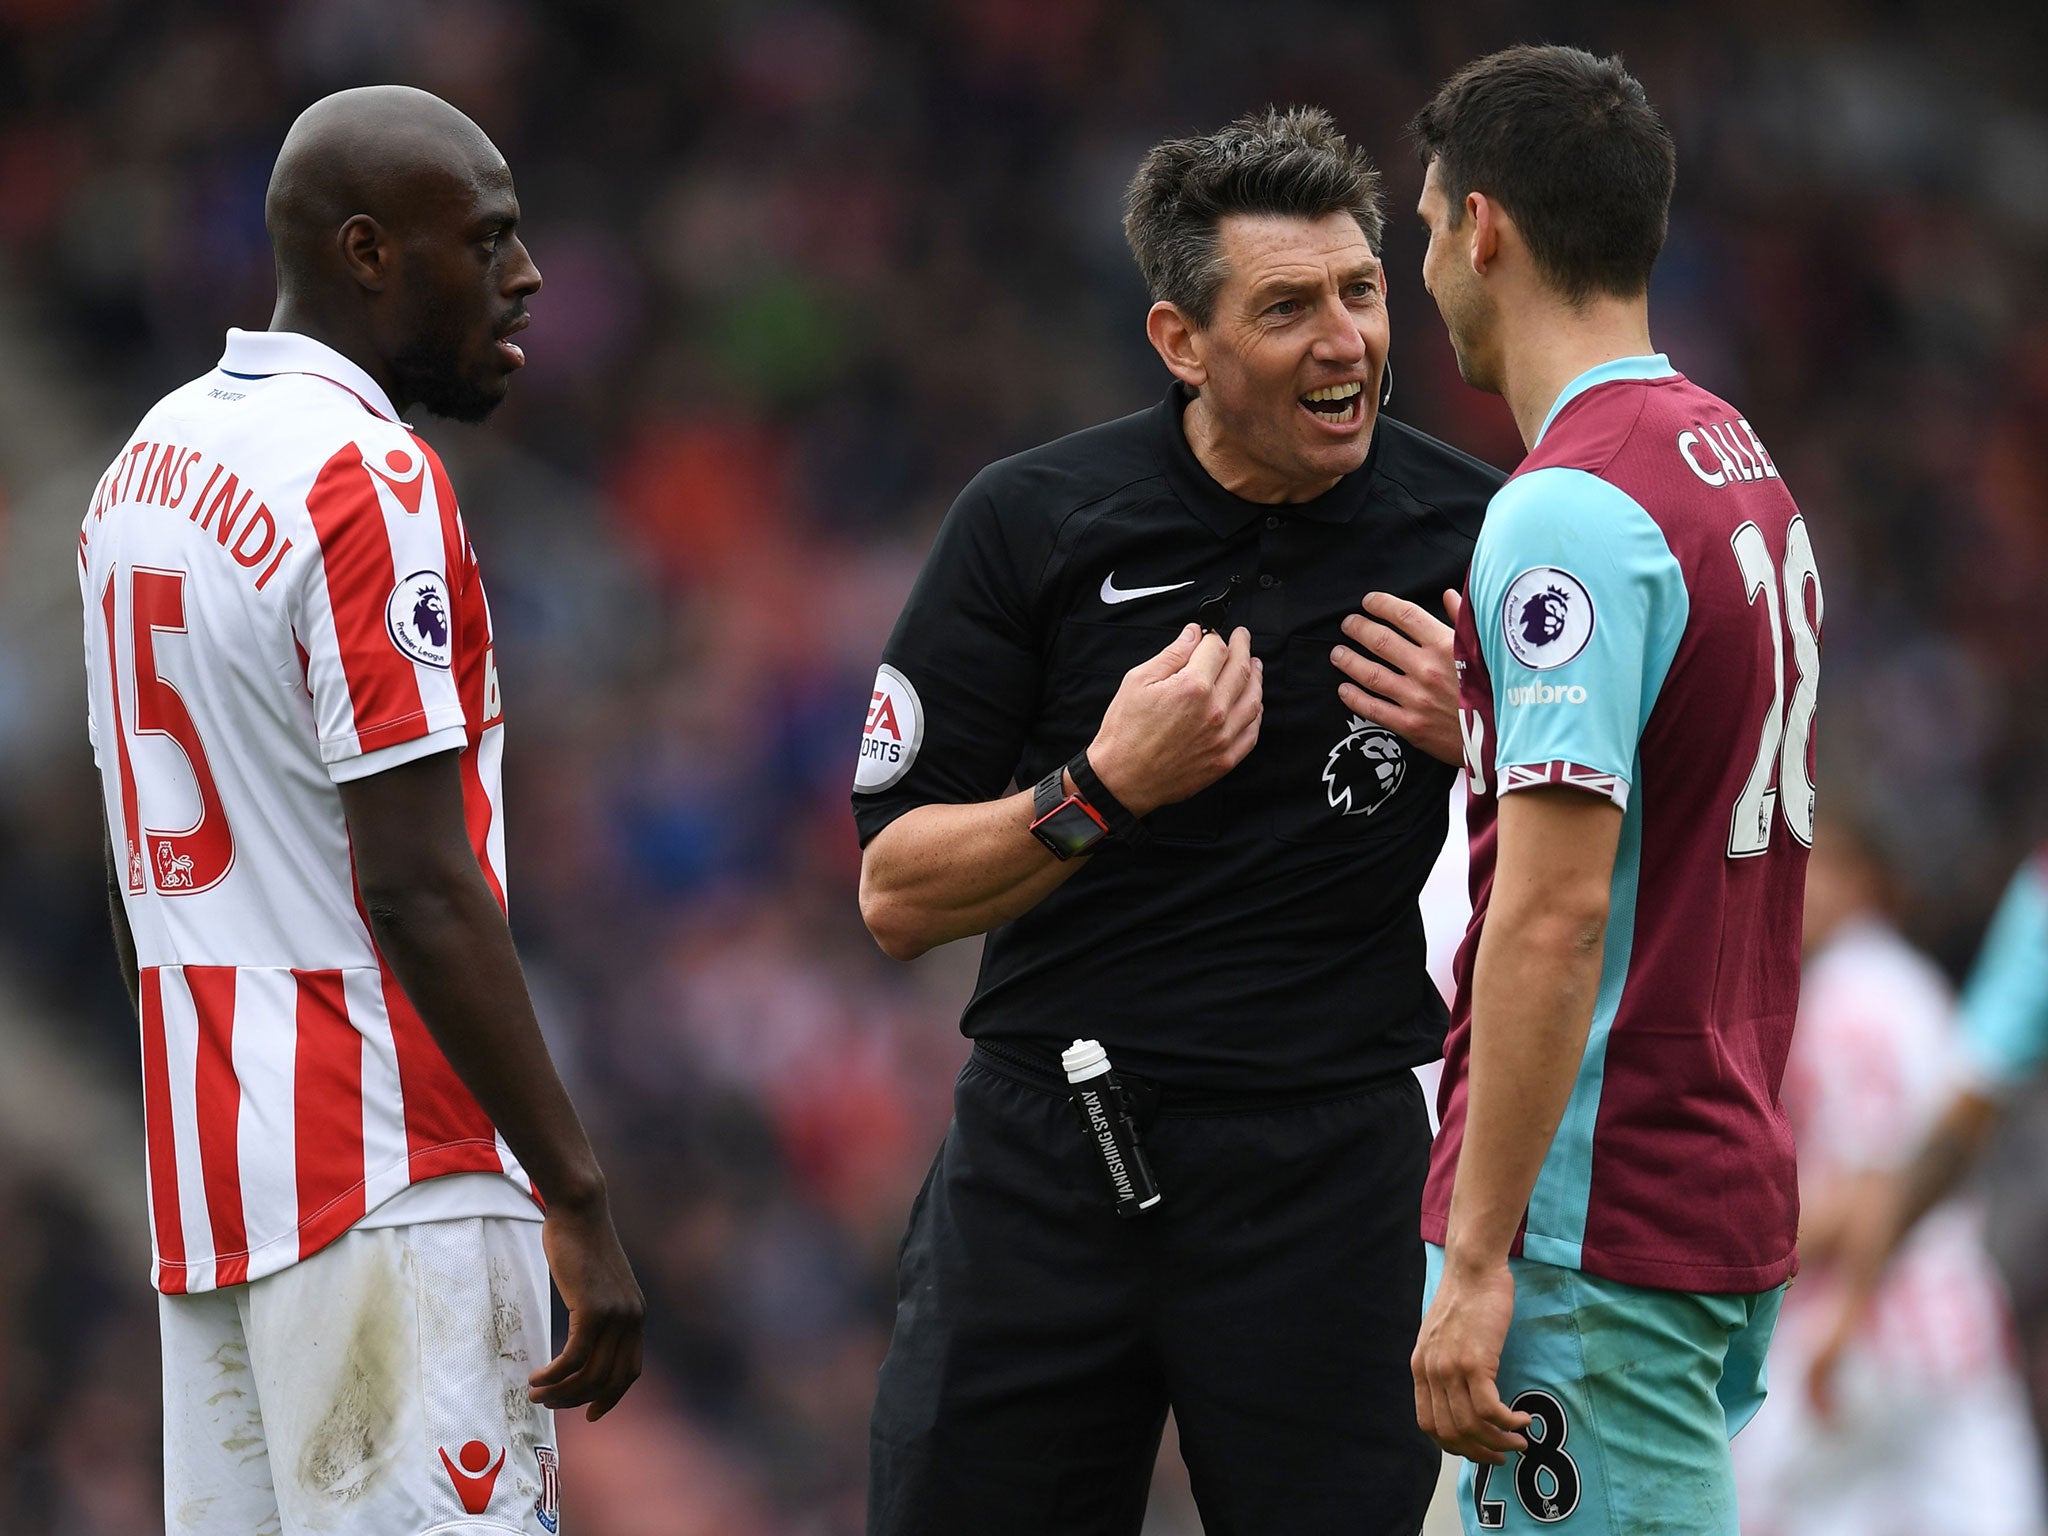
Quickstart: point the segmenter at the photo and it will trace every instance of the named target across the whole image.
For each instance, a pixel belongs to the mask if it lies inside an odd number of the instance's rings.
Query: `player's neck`
[[[357,365],[376,382],[401,414],[412,401],[398,399],[392,376],[371,340],[366,326],[335,317],[316,304],[306,302],[289,294],[280,294],[267,329],[304,335],[329,347]]]
[[[1623,358],[1652,355],[1655,350],[1650,338],[1646,298],[1624,299],[1597,297],[1579,308],[1548,302],[1528,308],[1518,316],[1503,315],[1503,391],[1526,449],[1533,449],[1539,432],[1565,386],[1589,369]]]

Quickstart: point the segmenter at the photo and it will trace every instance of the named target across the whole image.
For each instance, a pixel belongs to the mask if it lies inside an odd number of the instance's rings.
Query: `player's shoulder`
[[[1650,513],[1633,495],[1603,476],[1583,467],[1563,465],[1524,466],[1505,482],[1491,500],[1481,540],[1483,546],[1499,549],[1530,545],[1565,551],[1588,547],[1610,546],[1618,540],[1650,539],[1661,545],[1662,535]]]
[[[1468,539],[1476,538],[1491,502],[1508,478],[1505,472],[1406,423],[1383,414],[1378,419],[1372,472],[1377,482],[1397,487],[1414,501],[1439,513]]]

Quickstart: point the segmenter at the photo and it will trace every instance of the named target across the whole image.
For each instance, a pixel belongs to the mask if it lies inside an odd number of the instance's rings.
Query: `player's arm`
[[[1029,791],[975,804],[929,804],[907,811],[874,836],[863,852],[859,895],[863,919],[883,949],[894,958],[909,960],[942,943],[991,929],[1022,915],[1079,870],[1085,860],[1059,860],[1029,830],[1034,817],[1033,794]],[[1236,766],[1256,742],[1262,711],[1261,665],[1251,656],[1249,631],[1237,629],[1228,643],[1190,624],[1164,651],[1127,673],[1087,754],[1090,767],[1119,803],[1136,816],[1190,797]]]
[[[505,917],[483,876],[466,831],[457,753],[439,752],[339,785],[361,892],[377,944],[447,1060],[498,1128],[547,1203],[543,1236],[551,1272],[569,1310],[570,1332],[562,1354],[530,1377],[530,1396],[552,1409],[588,1404],[594,1420],[614,1405],[639,1375],[644,1300],[614,1231],[602,1172],[538,1028]]]
[[[1833,1374],[1882,1280],[1887,1264],[1921,1219],[1964,1182],[2004,1115],[2001,1091],[2025,1082],[2048,1056],[2048,858],[2037,857],[2014,877],[1995,915],[1961,1002],[1963,1046],[1972,1063],[1976,1081],[1956,1092],[1943,1113],[1895,1178],[1882,1182],[1848,1220],[1840,1262],[1841,1297],[1829,1335],[1815,1356],[1808,1378],[1809,1397],[1824,1414],[1831,1408]]]
[[[1496,1391],[1499,1351],[1515,1302],[1508,1255],[1575,1082],[1599,989],[1611,884],[1623,813],[1611,800],[1568,788],[1536,788],[1505,796],[1499,805],[1496,873],[1475,964],[1466,1122],[1448,1220],[1443,1276],[1413,1356],[1419,1422],[1443,1448],[1472,1460],[1499,1463],[1509,1449],[1519,1449],[1528,1415],[1510,1413]]]
[[[103,855],[106,873],[108,907],[117,961],[133,1009],[139,1011],[139,972],[132,932],[126,913],[122,887],[122,873],[115,860],[110,833],[102,823]]]

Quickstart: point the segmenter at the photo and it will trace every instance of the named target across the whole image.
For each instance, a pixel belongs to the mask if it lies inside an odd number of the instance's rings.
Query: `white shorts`
[[[515,1532],[554,1536],[560,1526],[553,1415],[527,1400],[527,1376],[550,1358],[548,1277],[538,1221],[482,1217],[353,1230],[305,1261],[243,1287],[159,1298],[164,1359],[166,1536],[452,1536],[456,1533]]]

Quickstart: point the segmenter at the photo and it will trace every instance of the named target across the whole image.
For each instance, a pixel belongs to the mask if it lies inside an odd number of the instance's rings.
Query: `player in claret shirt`
[[[1474,918],[1462,951],[1423,1226],[1430,1248],[1430,1299],[1413,1362],[1419,1422],[1447,1449],[1468,1457],[1460,1510],[1468,1530],[1735,1533],[1729,1439],[1762,1401],[1761,1363],[1794,1255],[1797,1202],[1792,1142],[1778,1098],[1797,1003],[1803,882],[1814,820],[1811,759],[1821,600],[1808,532],[1767,449],[1737,410],[1676,373],[1650,343],[1647,292],[1675,174],[1672,139],[1619,61],[1547,46],[1516,49],[1474,62],[1446,84],[1413,125],[1427,168],[1419,210],[1431,236],[1423,270],[1469,383],[1506,397],[1530,454],[1488,507],[1456,632],[1470,805]]]
[[[552,1408],[615,1403],[638,1373],[643,1301],[612,1228],[602,1176],[535,1022],[505,919],[501,704],[488,610],[475,554],[441,461],[398,417],[409,406],[479,421],[504,397],[524,355],[511,340],[541,279],[516,232],[519,208],[505,162],[474,122],[426,92],[375,86],[316,102],[286,136],[265,202],[280,286],[270,331],[231,331],[220,365],[155,405],[99,482],[79,540],[92,743],[103,777],[114,937],[140,1020],[149,1189],[163,1353],[167,1530],[179,1536],[558,1530]],[[550,1360],[549,1271],[570,1311],[568,1343]]]

